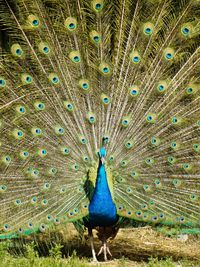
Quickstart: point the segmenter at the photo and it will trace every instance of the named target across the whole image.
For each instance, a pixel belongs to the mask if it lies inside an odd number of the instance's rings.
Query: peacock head
[[[110,136],[106,135],[102,138],[102,145],[104,146],[108,145],[109,141],[109,137]]]
[[[99,151],[99,156],[100,162],[103,166],[105,162],[106,153],[106,151],[105,147],[101,147]]]

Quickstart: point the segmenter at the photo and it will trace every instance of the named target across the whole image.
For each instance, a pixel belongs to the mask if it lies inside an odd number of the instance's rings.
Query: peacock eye
[[[47,53],[49,52],[49,48],[47,46],[43,48],[43,50],[46,54]]]
[[[70,104],[67,105],[68,109],[72,109],[72,105]]]
[[[0,79],[0,87],[4,87],[5,83],[5,80],[4,79]]]
[[[8,230],[9,229],[9,225],[7,224],[5,224],[4,227],[5,230]]]
[[[146,28],[145,31],[146,34],[151,34],[151,32],[152,32],[150,28]]]
[[[104,66],[103,71],[104,73],[108,73],[109,72],[109,68],[105,67]]]
[[[35,19],[35,21],[34,19],[32,23],[34,26],[38,26],[39,25],[39,21]]]
[[[157,187],[161,186],[161,181],[158,179],[155,180],[155,184]]]
[[[77,28],[78,25],[77,20],[75,17],[69,17],[65,20],[64,24],[68,31],[70,32],[74,32]]]
[[[97,3],[95,7],[97,8],[95,9],[99,9],[97,10],[101,9],[101,4],[99,3]]]
[[[74,58],[74,62],[79,62],[80,60],[78,56],[75,56]]]
[[[21,203],[21,200],[19,199],[18,199],[14,202],[18,205],[22,204]]]
[[[95,42],[98,42],[100,39],[100,37],[98,36],[94,36],[93,38]]]
[[[171,53],[167,53],[166,56],[166,58],[171,59],[172,58],[172,54]]]
[[[11,51],[12,55],[16,57],[21,58],[23,54],[23,51],[21,47],[18,43],[16,43],[11,46]]]
[[[172,118],[172,123],[175,124],[178,122],[178,119],[175,117]]]
[[[74,29],[75,28],[75,24],[74,23],[70,23],[69,26],[70,29]]]
[[[132,90],[132,94],[135,95],[137,94],[137,91],[136,90]]]
[[[28,76],[27,75],[26,80],[29,84],[30,83],[32,79],[30,78],[32,77]]]
[[[106,76],[109,76],[111,73],[112,72],[111,69],[110,65],[104,62],[103,62],[99,65],[99,69],[102,74]]]
[[[189,35],[190,30],[188,28],[184,27],[182,30],[183,34],[187,35],[188,33]]]
[[[17,55],[21,55],[22,54],[22,50],[18,48],[17,50],[16,48],[16,53]]]
[[[148,116],[147,119],[149,121],[153,120],[152,119],[152,116]]]
[[[17,134],[20,138],[23,134],[22,131],[18,131]]]
[[[159,218],[157,216],[153,216],[152,219],[154,221],[155,221]]]
[[[131,192],[132,194],[132,190],[129,186],[126,191],[126,192],[130,194]]]
[[[52,79],[54,83],[57,83],[58,81],[58,79],[59,78],[55,77]]]
[[[83,85],[82,85],[84,89],[87,89],[89,87],[87,83],[83,83]]]
[[[174,49],[173,49],[169,47],[168,47],[164,50],[164,54],[163,54],[165,59],[168,61],[169,61],[174,58],[175,53]]]
[[[193,91],[193,87],[192,89],[191,87],[187,89],[187,91],[190,95]]]

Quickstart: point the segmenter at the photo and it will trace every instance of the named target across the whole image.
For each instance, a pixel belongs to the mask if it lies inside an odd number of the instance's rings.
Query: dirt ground
[[[178,237],[168,237],[154,230],[150,227],[144,227],[142,228],[120,229],[115,239],[110,242],[109,245],[113,258],[109,261],[103,264],[103,259],[101,256],[97,259],[101,262],[101,266],[113,266],[111,267],[119,266],[119,262],[123,262],[121,266],[127,266],[132,267],[139,266],[143,266],[144,262],[148,262],[150,257],[161,259],[163,259],[171,257],[175,262],[184,259],[191,261],[200,262],[200,237],[192,235],[185,235],[180,238]],[[66,257],[72,254],[75,249],[77,256],[82,257],[91,258],[91,251],[90,244],[86,234],[83,242],[78,235],[76,230],[73,225],[69,225],[65,228],[57,229],[56,234],[53,232],[49,235],[45,237],[45,243],[48,243],[48,237],[53,242],[59,242],[64,245],[63,252]],[[101,243],[95,235],[95,248],[98,253],[101,246]],[[44,238],[44,235],[37,241],[41,242],[41,248],[46,249],[43,242]],[[90,266],[96,266],[96,265],[90,262]],[[189,265],[192,266],[200,266],[200,265]],[[126,264],[122,265],[125,260]]]
[[[170,237],[162,234],[149,227],[133,228],[120,229],[115,239],[109,242],[109,247],[113,257],[107,262],[103,262],[103,255],[98,256],[98,264],[91,262],[92,255],[91,253],[90,243],[86,232],[81,239],[77,231],[71,223],[64,226],[58,226],[50,231],[21,239],[21,242],[18,238],[11,244],[10,251],[13,255],[18,255],[23,252],[23,243],[29,243],[33,241],[37,244],[36,248],[40,257],[48,257],[50,249],[57,244],[61,245],[62,257],[64,261],[70,258],[75,253],[80,262],[87,262],[87,266],[124,267],[136,267],[153,266],[169,267],[173,266],[180,267],[200,267],[200,236],[194,235],[186,235]],[[94,230],[95,249],[97,253],[101,247],[101,243],[98,239]],[[155,264],[151,264],[152,260],[151,258],[162,260],[163,258],[163,263]]]

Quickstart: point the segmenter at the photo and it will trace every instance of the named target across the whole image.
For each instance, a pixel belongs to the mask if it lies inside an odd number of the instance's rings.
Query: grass
[[[52,232],[32,237],[26,238],[26,240],[15,240],[3,242],[0,243],[0,267],[57,267],[55,266],[64,267],[87,267],[85,266],[128,267],[200,267],[200,241],[199,237],[190,237],[185,243],[174,238],[165,237],[149,228],[121,230],[115,240],[110,245],[111,252],[113,253],[114,259],[104,263],[99,259],[100,263],[96,264],[91,262],[91,253],[88,241],[82,242],[75,231],[71,225],[68,229],[58,229]],[[97,249],[100,245],[99,243],[95,238],[95,246]]]

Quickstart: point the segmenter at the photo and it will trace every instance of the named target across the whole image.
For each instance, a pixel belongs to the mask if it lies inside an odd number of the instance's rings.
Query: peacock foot
[[[108,246],[106,242],[104,242],[101,247],[98,253],[98,256],[103,253],[104,255],[104,260],[107,261],[107,252],[112,258],[112,255]]]
[[[91,263],[98,263],[98,261],[96,257],[93,257],[93,260],[92,258]]]

